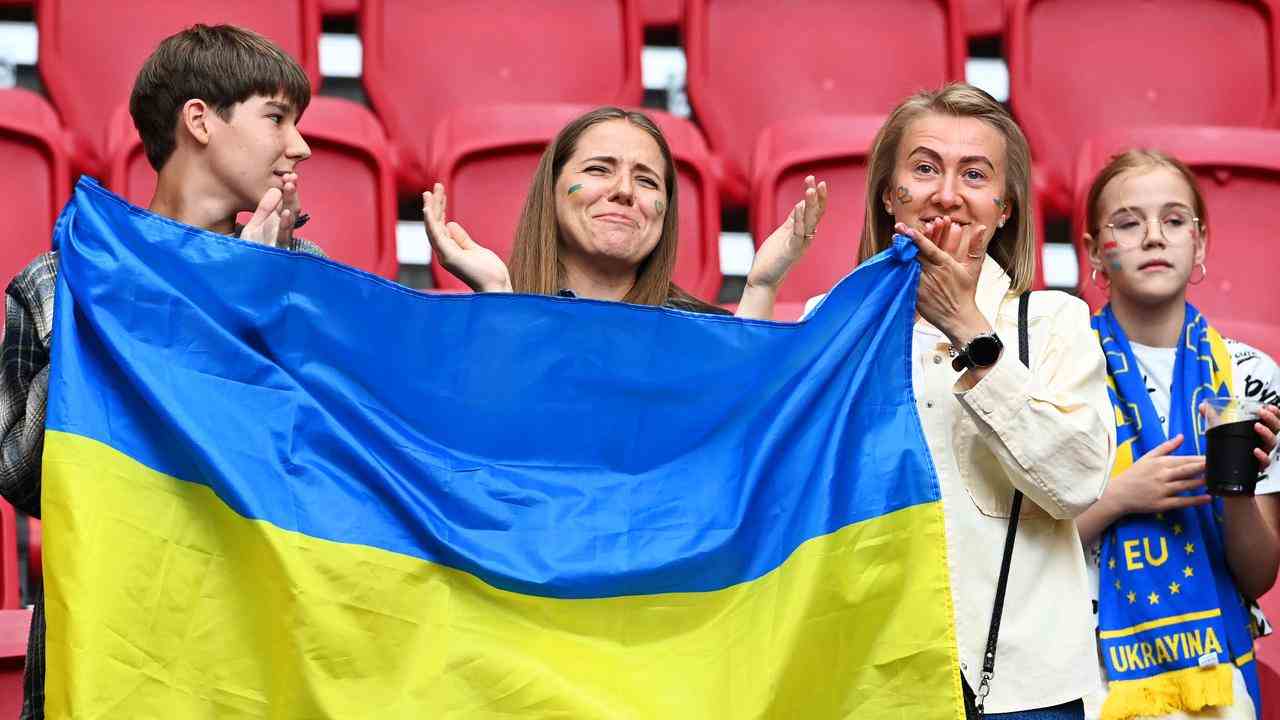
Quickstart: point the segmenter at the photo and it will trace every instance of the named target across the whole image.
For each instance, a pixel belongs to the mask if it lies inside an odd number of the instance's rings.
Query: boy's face
[[[297,173],[297,165],[310,156],[311,150],[296,127],[297,110],[282,94],[272,97],[257,95],[231,107],[230,118],[225,121],[216,113],[210,113],[208,155],[211,169],[215,177],[235,200],[238,211],[252,211],[269,187],[283,188],[285,174]]]

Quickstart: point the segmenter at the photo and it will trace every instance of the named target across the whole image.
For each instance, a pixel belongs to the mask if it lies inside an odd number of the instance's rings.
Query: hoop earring
[[[1202,262],[1198,264],[1202,272],[1202,277],[1198,280],[1193,280],[1189,279],[1189,284],[1193,285],[1197,285],[1203,282],[1207,277],[1207,269],[1204,263]]]
[[[1103,291],[1109,291],[1110,285],[1109,280],[1106,285],[1101,285],[1098,281],[1098,272],[1096,268],[1091,271],[1090,280],[1091,283]]]

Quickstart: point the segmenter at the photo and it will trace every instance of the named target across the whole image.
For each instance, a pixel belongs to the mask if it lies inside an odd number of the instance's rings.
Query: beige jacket
[[[1091,598],[1085,561],[1073,518],[1091,505],[1104,490],[1115,451],[1114,413],[1106,392],[1105,362],[1084,302],[1059,291],[1033,292],[1029,305],[1030,371],[1019,360],[1017,323],[1018,297],[1010,292],[1010,278],[990,257],[984,263],[976,294],[977,305],[1006,346],[996,365],[973,388],[963,388],[951,367],[946,336],[921,319],[916,323],[912,351],[912,376],[919,414],[939,479],[946,521],[947,550],[962,672],[972,688],[977,690],[1014,487],[1025,494],[1012,563],[987,713],[1001,713],[1050,706],[1085,697],[1100,684],[1094,639]]]
[[[946,522],[947,553],[962,674],[975,691],[978,687],[1014,487],[1025,493],[1010,574],[992,684],[985,710],[993,714],[1053,706],[1085,697],[1100,686],[1088,573],[1073,518],[1089,507],[1103,492],[1115,452],[1114,414],[1106,391],[1105,362],[1084,302],[1063,292],[1034,292],[1029,303],[1030,372],[1021,364],[1018,349],[1018,297],[1010,292],[1011,280],[994,260],[986,258],[975,297],[979,308],[1006,346],[997,364],[973,388],[964,388],[952,367],[946,335],[921,319],[915,324],[912,352],[912,379],[919,414],[939,480]]]

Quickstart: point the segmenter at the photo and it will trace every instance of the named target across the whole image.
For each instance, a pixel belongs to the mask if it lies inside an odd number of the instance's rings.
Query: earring
[[[1189,284],[1193,285],[1197,285],[1204,281],[1207,277],[1207,269],[1204,263],[1202,262],[1197,266],[1201,269],[1202,274],[1201,278],[1197,280],[1189,280]]]
[[[1097,287],[1105,292],[1105,291],[1109,291],[1110,285],[1109,280],[1106,285],[1101,285],[1098,281],[1098,272],[1096,268],[1091,271],[1090,282]]]

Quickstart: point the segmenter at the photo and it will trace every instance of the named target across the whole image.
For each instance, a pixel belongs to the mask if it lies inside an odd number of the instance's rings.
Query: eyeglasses
[[[1191,240],[1196,237],[1200,230],[1200,219],[1187,211],[1174,209],[1167,211],[1160,216],[1158,225],[1159,231],[1166,242],[1170,244],[1180,244]],[[1149,221],[1140,214],[1130,211],[1124,211],[1113,217],[1113,222],[1103,225],[1110,229],[1116,242],[1124,246],[1135,246],[1140,244],[1146,239]]]

